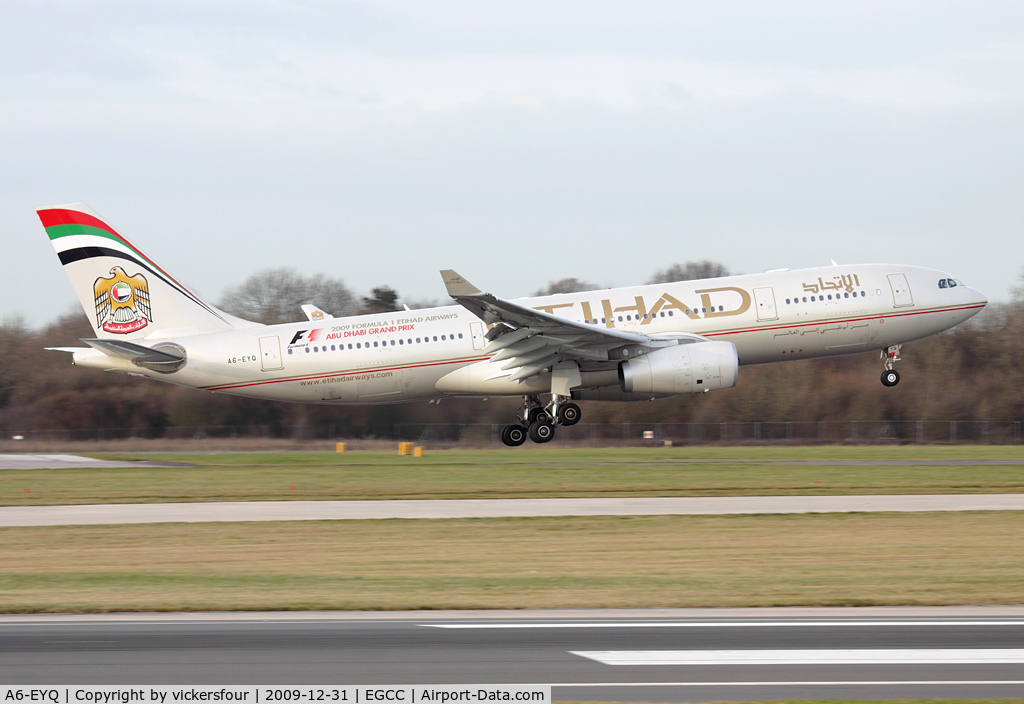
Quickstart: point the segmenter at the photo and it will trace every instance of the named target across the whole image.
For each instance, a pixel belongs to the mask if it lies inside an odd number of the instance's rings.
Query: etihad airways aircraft
[[[234,317],[201,300],[82,203],[41,208],[38,213],[93,327],[96,337],[82,340],[89,347],[56,349],[73,354],[73,364],[142,376],[206,390],[276,400],[329,404],[380,404],[459,396],[518,396],[525,400],[514,421],[502,430],[506,445],[551,441],[558,426],[577,424],[582,414],[575,400],[639,401],[735,387],[740,366],[881,350],[883,385],[896,386],[900,374],[893,368],[902,344],[946,330],[977,314],[988,302],[979,291],[940,271],[914,266],[875,264],[823,267],[507,300],[479,290],[451,269],[440,273],[455,306],[336,318],[310,304],[302,306],[306,321],[268,326]]]

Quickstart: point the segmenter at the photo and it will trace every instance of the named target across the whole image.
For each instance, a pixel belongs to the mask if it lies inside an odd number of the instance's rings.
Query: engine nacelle
[[[728,342],[709,341],[674,346],[661,349],[619,364],[620,388],[627,393],[686,394],[731,388],[736,385],[738,373],[738,359],[736,345]]]

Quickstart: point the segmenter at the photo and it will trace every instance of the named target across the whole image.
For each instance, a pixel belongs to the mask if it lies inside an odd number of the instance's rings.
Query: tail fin
[[[229,315],[206,303],[183,286],[140,250],[119,234],[85,204],[70,204],[38,209],[38,214],[98,338],[135,339],[150,337],[164,337],[168,334],[189,335],[257,325]]]

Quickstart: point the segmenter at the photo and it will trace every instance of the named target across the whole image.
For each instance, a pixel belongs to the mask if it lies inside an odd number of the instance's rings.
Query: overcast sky
[[[21,315],[37,326],[78,304],[33,210],[38,206],[83,201],[178,278],[212,300],[259,269],[282,266],[344,279],[357,293],[388,283],[406,299],[446,299],[437,269],[454,268],[479,287],[509,297],[529,294],[551,280],[572,276],[605,285],[636,285],[673,262],[712,258],[741,273],[838,263],[893,262],[937,267],[978,287],[995,300],[1006,300],[1024,266],[1024,4],[1017,2],[554,2],[368,2],[4,0],[0,8],[0,232],[3,239],[0,316]]]

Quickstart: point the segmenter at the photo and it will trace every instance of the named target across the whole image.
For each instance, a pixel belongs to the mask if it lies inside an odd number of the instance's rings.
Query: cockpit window
[[[938,288],[943,289],[947,288],[947,280],[945,279],[940,279],[938,283]]]
[[[952,279],[948,279],[948,284],[949,288],[957,287],[958,283],[956,280]]]

